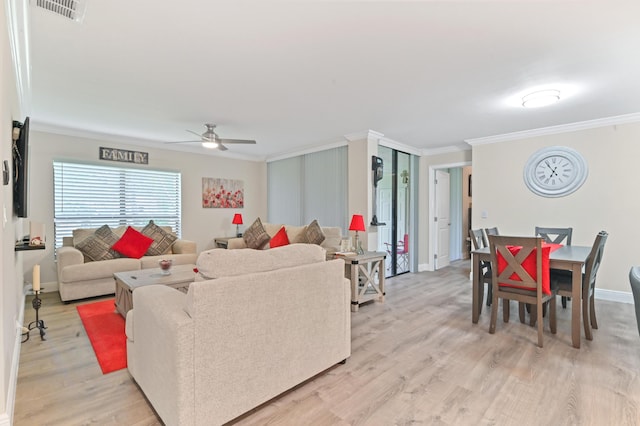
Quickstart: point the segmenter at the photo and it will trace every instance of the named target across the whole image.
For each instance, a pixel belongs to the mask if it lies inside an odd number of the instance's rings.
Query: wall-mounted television
[[[29,182],[29,116],[21,123],[13,120],[13,178],[13,199],[14,213],[19,217],[26,218],[28,214]]]

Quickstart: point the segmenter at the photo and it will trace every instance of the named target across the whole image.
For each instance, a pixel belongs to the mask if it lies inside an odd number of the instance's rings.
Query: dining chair
[[[555,335],[557,322],[556,315],[555,289],[551,288],[548,273],[548,261],[549,249],[543,250],[541,237],[518,237],[489,235],[492,277],[493,295],[489,333],[494,334],[496,326],[498,305],[498,300],[503,298],[503,322],[509,322],[509,300],[515,300],[523,304],[535,305],[537,314],[538,346],[543,348],[543,322],[542,307],[545,302],[550,301],[549,318],[550,330]],[[547,260],[545,269],[543,261],[544,256]]]
[[[535,235],[543,238],[545,242],[550,243],[560,244],[571,245],[572,233],[572,227],[564,228],[541,227],[535,226]]]
[[[608,232],[602,231],[597,234],[591,250],[586,260],[584,271],[582,275],[582,315],[585,334],[587,340],[592,340],[591,328],[596,329],[598,328],[595,310],[595,299],[594,295],[595,291],[596,278],[602,259],[605,244],[608,237]],[[551,272],[551,280],[556,289],[559,296],[572,296],[572,280],[571,275],[561,274],[557,274],[555,270]]]
[[[634,300],[635,312],[637,323],[638,331],[640,335],[640,266],[635,266],[630,269],[629,276],[630,283]]]
[[[492,280],[491,282],[492,275],[491,270],[491,266],[490,262],[484,261],[480,262],[481,274],[481,284],[487,283],[487,298],[486,305],[490,307],[492,300]],[[473,250],[477,250],[482,248],[489,247],[481,228],[476,230],[470,229],[469,232]],[[482,300],[479,302],[482,303]]]
[[[497,227],[493,227],[491,228],[484,228],[484,237],[487,244],[488,246],[488,236],[493,235],[500,235]]]
[[[543,238],[545,242],[558,244],[571,245],[572,233],[572,228],[570,227],[565,228],[551,227],[541,227],[535,226],[535,236],[539,236]],[[561,300],[561,304],[564,309],[566,309],[568,297],[562,296]],[[571,277],[571,272],[569,271],[557,270],[556,273],[561,274],[565,274],[569,277]]]
[[[403,239],[397,242],[396,249],[396,271],[404,272],[409,270],[409,234],[404,234]],[[385,242],[386,250],[390,257],[392,253],[393,245]],[[390,270],[390,264],[386,268]]]

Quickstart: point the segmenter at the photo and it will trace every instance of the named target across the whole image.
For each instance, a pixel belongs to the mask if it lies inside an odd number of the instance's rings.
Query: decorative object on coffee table
[[[352,218],[351,223],[348,229],[356,232],[355,239],[355,251],[360,255],[364,253],[360,242],[358,232],[361,231],[365,231],[364,219],[362,215],[353,214]]]
[[[232,224],[236,224],[236,237],[242,237],[242,235],[239,230],[239,225],[244,223],[243,222],[242,215],[238,213],[236,213],[233,218],[232,220]]]
[[[162,276],[163,275],[170,275],[171,273],[171,269],[173,261],[170,259],[162,259],[158,261]]]

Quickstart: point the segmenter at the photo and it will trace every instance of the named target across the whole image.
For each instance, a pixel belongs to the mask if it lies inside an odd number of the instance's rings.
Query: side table
[[[384,285],[385,261],[387,252],[365,252],[364,254],[352,256],[340,256],[345,262],[345,277],[351,281],[351,312],[357,312],[360,304],[376,299],[382,303],[385,295]]]
[[[215,236],[214,241],[216,248],[220,248],[227,249],[228,245],[228,241],[233,238],[236,238],[234,237],[216,237]]]

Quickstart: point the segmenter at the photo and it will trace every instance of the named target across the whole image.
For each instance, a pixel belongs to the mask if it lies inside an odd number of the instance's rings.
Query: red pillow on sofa
[[[271,238],[270,243],[270,247],[273,248],[283,246],[290,244],[290,242],[286,233],[285,227],[284,226]]]
[[[153,242],[154,240],[146,236],[129,226],[121,237],[111,248],[127,257],[139,259],[144,255]]]

